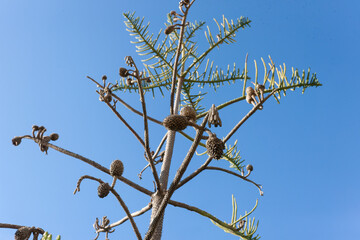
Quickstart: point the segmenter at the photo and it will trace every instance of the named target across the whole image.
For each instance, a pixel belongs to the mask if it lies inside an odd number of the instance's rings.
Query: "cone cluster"
[[[213,159],[219,160],[223,154],[223,150],[225,149],[225,145],[221,139],[217,138],[215,134],[214,134],[210,136],[206,142],[206,144],[207,152],[209,156],[215,158]]]
[[[185,129],[188,125],[188,121],[186,117],[181,115],[168,115],[163,121],[163,125],[169,130],[176,131],[180,131]]]

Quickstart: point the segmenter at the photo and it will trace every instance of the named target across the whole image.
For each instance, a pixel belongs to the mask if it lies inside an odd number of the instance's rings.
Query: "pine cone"
[[[101,199],[102,198],[106,197],[109,193],[111,188],[108,183],[101,183],[98,188],[98,195]]]
[[[123,161],[118,160],[114,160],[111,164],[110,168],[110,172],[111,176],[115,176],[117,177],[122,176],[124,170],[124,166],[122,162]]]
[[[187,119],[195,122],[196,120],[196,112],[194,108],[193,110],[193,108],[189,106],[186,106],[182,108],[180,112],[181,115],[187,117]]]
[[[213,159],[219,160],[221,157],[225,148],[225,145],[221,139],[217,138],[215,134],[214,134],[210,136],[206,142],[206,144],[207,152],[209,156],[215,158]]]
[[[187,127],[188,123],[188,121],[186,117],[181,115],[168,115],[163,121],[163,125],[169,130],[175,131],[179,131],[183,130]]]
[[[29,238],[31,233],[30,228],[28,227],[22,227],[18,229],[15,233],[15,240],[25,240]]]

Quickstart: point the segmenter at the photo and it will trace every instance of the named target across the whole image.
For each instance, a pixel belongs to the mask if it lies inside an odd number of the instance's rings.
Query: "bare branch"
[[[80,155],[67,150],[52,144],[48,143],[46,143],[47,146],[55,150],[72,157],[80,160],[92,166],[109,175],[110,175],[110,170],[105,167],[101,165],[94,161]],[[128,185],[137,190],[146,194],[150,196],[154,193],[149,190],[141,186],[122,176],[121,175],[118,179]],[[34,138],[30,136],[27,135],[23,138],[34,140]]]
[[[240,127],[243,123],[253,115],[263,104],[265,102],[277,91],[278,91],[278,89],[274,89],[266,98],[262,100],[253,107],[248,113],[248,114],[243,117],[244,118],[240,120],[228,134],[224,139],[223,142],[226,143],[231,137]]]
[[[149,204],[140,210],[135,212],[131,214],[132,217],[136,217],[141,215],[145,213],[151,209],[152,205],[150,202]],[[129,220],[128,216],[125,217],[120,220],[116,222],[111,224],[110,227],[112,228],[118,226],[122,224],[128,220]],[[99,232],[102,232],[102,230],[99,230]]]
[[[145,144],[143,140],[136,132],[127,122],[120,114],[109,102],[105,102],[108,106],[125,125],[134,135],[143,147],[145,147]]]

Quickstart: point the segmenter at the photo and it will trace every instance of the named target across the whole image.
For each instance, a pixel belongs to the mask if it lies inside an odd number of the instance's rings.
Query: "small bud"
[[[126,81],[126,85],[128,86],[132,86],[134,84],[131,78],[128,78]]]
[[[124,68],[120,68],[119,71],[119,75],[122,77],[127,77],[129,74],[128,70]]]
[[[247,171],[251,172],[252,170],[253,172],[253,166],[250,164],[246,166]]]
[[[100,185],[98,187],[98,195],[101,199],[102,198],[106,197],[109,193],[111,188],[108,183],[100,183]]]
[[[167,27],[164,31],[165,34],[168,35],[172,33],[175,29],[175,26],[171,25]]]
[[[43,126],[42,126],[38,127],[39,132],[40,131],[42,131],[46,128]]]
[[[111,163],[110,170],[110,175],[113,176],[118,177],[122,176],[124,170],[124,166],[121,160],[115,160]]]
[[[35,132],[36,131],[40,129],[39,128],[37,125],[33,125],[32,128]]]
[[[15,137],[12,139],[12,143],[15,147],[16,146],[20,145],[22,138],[20,137]]]
[[[175,10],[172,10],[170,13],[170,15],[176,16],[177,14]]]
[[[103,81],[106,81],[107,80],[107,76],[105,75],[103,75],[102,78]]]
[[[53,141],[54,141],[58,140],[59,136],[57,133],[53,133],[50,135],[50,139]]]

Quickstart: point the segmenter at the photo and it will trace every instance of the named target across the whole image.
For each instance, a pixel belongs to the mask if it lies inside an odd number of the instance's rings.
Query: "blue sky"
[[[246,16],[252,20],[251,27],[239,32],[236,44],[223,47],[212,55],[219,66],[235,63],[241,66],[248,52],[250,63],[270,54],[276,63],[303,69],[310,67],[324,85],[316,89],[309,88],[302,96],[300,91],[290,92],[278,105],[273,98],[267,102],[263,111],[256,113],[236,134],[243,159],[255,166],[251,178],[264,186],[264,196],[260,197],[256,188],[246,182],[224,174],[210,171],[202,173],[196,180],[174,194],[173,199],[183,201],[208,211],[228,222],[231,216],[231,194],[235,195],[241,213],[250,210],[258,198],[259,205],[254,215],[260,222],[258,233],[265,239],[346,239],[360,236],[359,220],[360,210],[358,185],[360,164],[357,150],[360,146],[359,101],[356,93],[360,86],[357,76],[360,31],[359,26],[359,1],[258,1],[232,1],[197,0],[190,12],[189,20],[203,20],[214,27],[213,17],[220,19],[223,13],[228,19]],[[30,134],[32,124],[44,125],[51,132],[59,132],[60,138],[55,144],[90,158],[108,167],[114,159],[121,159],[125,166],[124,176],[149,189],[153,189],[151,172],[146,171],[142,181],[136,176],[145,165],[141,146],[108,108],[98,100],[94,84],[86,79],[87,74],[99,80],[104,73],[112,80],[119,79],[118,68],[125,65],[123,58],[130,55],[140,64],[140,59],[124,26],[122,13],[131,11],[151,22],[150,31],[157,33],[164,25],[167,13],[177,8],[178,1],[88,1],[0,0],[0,81],[3,89],[0,95],[0,108],[2,112],[0,138],[0,222],[41,227],[54,234],[61,234],[64,239],[91,239],[95,237],[92,226],[96,217],[107,216],[113,223],[125,215],[113,196],[101,200],[96,195],[97,183],[84,181],[80,194],[72,195],[77,179],[86,173],[110,182],[110,177],[79,161],[51,150],[45,156],[33,142],[24,140],[18,148],[11,145],[11,138],[17,135]],[[208,219],[170,206],[166,211],[163,239],[237,239],[214,226]],[[231,128],[251,107],[244,101],[220,113],[224,127],[216,131],[219,136],[224,136]],[[117,189],[132,212],[148,204],[149,198],[118,182]],[[243,85],[239,83],[208,94],[207,107],[236,97]],[[168,97],[158,96],[155,100],[147,94],[148,112],[159,120],[168,115]],[[128,222],[111,234],[109,239],[136,239]],[[182,159],[183,149],[188,146],[179,135],[171,172],[173,176]],[[151,144],[155,148],[165,132],[163,128],[150,124]],[[141,132],[141,119],[122,107],[118,110]],[[143,235],[146,231],[149,220],[149,213],[135,219]],[[126,93],[118,93],[128,102],[140,109],[139,96]],[[205,157],[196,157],[192,162],[187,173],[191,172],[204,162]],[[12,239],[15,231],[0,229],[0,239]],[[200,49],[208,46],[205,37],[199,36]],[[225,161],[218,161],[213,166],[229,167]]]

